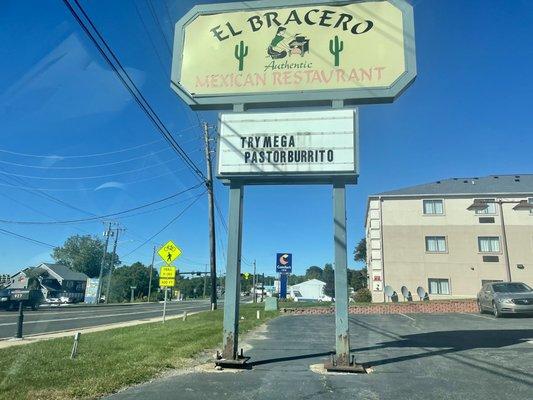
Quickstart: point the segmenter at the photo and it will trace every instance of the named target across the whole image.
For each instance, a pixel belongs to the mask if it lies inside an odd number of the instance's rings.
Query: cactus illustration
[[[340,54],[343,50],[344,49],[342,40],[339,40],[339,38],[336,34],[333,41],[333,39],[330,40],[329,45],[329,50],[332,55],[334,55],[334,64],[337,68],[340,64]]]
[[[240,61],[239,62],[239,71],[243,71],[244,67],[244,59],[248,54],[248,46],[245,46],[243,40],[242,42],[241,40],[239,45],[235,45],[235,58]]]

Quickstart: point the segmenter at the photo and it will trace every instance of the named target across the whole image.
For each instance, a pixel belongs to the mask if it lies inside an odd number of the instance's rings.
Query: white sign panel
[[[350,109],[320,111],[261,113],[224,113],[220,115],[220,133],[218,165],[219,178],[252,177],[260,179],[281,180],[285,178],[289,181],[302,177],[324,181],[324,179],[331,180],[337,177],[350,177],[353,181],[358,173],[357,153],[358,149],[357,136],[357,110]]]

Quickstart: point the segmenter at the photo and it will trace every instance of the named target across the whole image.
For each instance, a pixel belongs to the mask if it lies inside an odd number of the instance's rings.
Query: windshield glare
[[[531,291],[532,289],[526,285],[522,283],[502,283],[498,284],[494,284],[493,287],[494,292],[501,293],[518,293]]]

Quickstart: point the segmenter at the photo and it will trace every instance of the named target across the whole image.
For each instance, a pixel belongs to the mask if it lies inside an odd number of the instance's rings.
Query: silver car
[[[477,301],[480,313],[487,311],[492,312],[497,319],[504,314],[533,313],[533,289],[524,283],[518,282],[494,282],[483,285],[477,296]]]

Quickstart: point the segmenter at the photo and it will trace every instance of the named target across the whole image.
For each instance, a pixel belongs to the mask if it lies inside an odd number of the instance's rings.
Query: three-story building
[[[377,194],[369,197],[366,218],[367,264],[373,301],[387,300],[384,290],[389,285],[402,301],[402,286],[406,287],[414,299],[418,299],[417,288],[421,287],[431,299],[468,298],[475,297],[483,283],[490,281],[504,281],[509,279],[533,285],[533,185],[533,175],[502,175],[479,178],[454,178]]]

